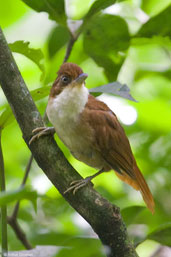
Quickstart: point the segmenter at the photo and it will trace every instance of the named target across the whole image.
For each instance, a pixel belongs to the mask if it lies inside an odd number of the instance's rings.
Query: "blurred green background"
[[[89,76],[86,82],[88,88],[96,87],[116,80],[129,86],[132,95],[138,102],[133,102],[117,96],[103,94],[98,97],[106,102],[117,115],[125,129],[127,135],[129,139],[138,164],[150,187],[156,203],[156,211],[154,216],[145,208],[125,208],[133,206],[145,206],[139,193],[120,181],[113,172],[106,173],[99,176],[93,181],[95,187],[102,195],[121,208],[131,237],[137,242],[147,239],[137,247],[138,254],[142,257],[148,257],[157,249],[160,243],[171,245],[171,179],[171,43],[171,18],[171,0],[130,0],[128,1],[119,1],[114,5],[102,10],[100,14],[95,14],[74,45],[68,61],[77,63]],[[30,42],[29,48],[40,48],[42,52],[34,52],[38,59],[34,62],[22,54],[15,52],[20,52],[23,46],[17,51],[15,45],[11,45],[15,59],[22,75],[30,91],[34,90],[34,98],[38,99],[35,103],[43,116],[46,106],[49,87],[56,78],[56,73],[64,58],[70,35],[66,27],[66,16],[68,17],[73,29],[92,7],[94,1],[65,0],[65,15],[61,10],[55,19],[51,13],[49,18],[47,12],[36,12],[34,4],[38,1],[31,1],[33,9],[26,5],[29,1],[0,0],[0,23],[9,44],[20,40]],[[18,220],[32,245],[53,245],[63,246],[74,245],[78,251],[71,253],[74,257],[84,248],[85,256],[89,257],[98,256],[104,256],[101,246],[90,226],[64,200],[39,168],[35,162],[33,162],[27,184],[38,192],[36,213],[30,201],[26,200],[21,201]],[[17,189],[21,183],[30,153],[23,139],[17,122],[13,120],[9,125],[4,127],[2,135],[2,144],[4,159],[7,191]],[[83,177],[93,174],[95,170],[74,159],[64,145],[55,137],[70,162]],[[16,237],[12,229],[8,226],[9,250],[20,250],[25,248]],[[111,24],[99,21],[108,14],[116,16],[116,28]],[[3,93],[0,88],[0,117],[8,105]],[[167,227],[167,233],[163,234],[163,230],[155,237],[149,237],[150,233],[162,227]],[[64,246],[58,256],[67,256],[71,254]],[[8,208],[8,215],[11,214],[15,203],[9,203]],[[143,24],[152,19],[153,24],[143,28]],[[88,242],[90,246],[89,252],[86,252]],[[117,34],[110,31],[121,31]],[[101,28],[105,30],[100,33]],[[41,88],[38,93],[37,88]]]

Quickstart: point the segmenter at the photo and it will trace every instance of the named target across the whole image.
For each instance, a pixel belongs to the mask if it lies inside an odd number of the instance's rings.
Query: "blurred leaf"
[[[112,60],[113,59],[105,55],[104,56],[102,55],[99,56],[95,54],[95,55],[90,56],[94,59],[94,60],[99,66],[104,68],[104,72],[109,81],[112,81],[117,79],[117,76],[120,69],[123,63],[124,59],[124,57],[121,61],[120,59],[120,62],[116,63]]]
[[[2,129],[6,127],[8,125],[13,121],[14,117],[11,110],[9,106],[5,108],[5,109],[0,116],[0,128]]]
[[[98,55],[105,55],[111,52],[122,51],[127,49],[129,45],[129,41],[130,39],[128,29],[128,27],[124,19],[120,18],[122,17],[106,14],[95,16],[91,21],[86,27],[84,33],[84,48],[87,53],[91,56]]]
[[[170,17],[171,13],[171,5],[168,7],[163,11],[157,15],[153,17],[149,20],[141,27],[136,36],[137,37],[151,37],[156,35],[160,35],[164,37],[165,36],[169,36],[171,39],[171,21]]]
[[[138,214],[144,210],[145,208],[146,210],[146,207],[140,206],[130,206],[132,207],[127,207],[121,210],[121,214],[123,219],[127,226],[134,223],[134,221]]]
[[[32,212],[29,212],[26,207],[25,210],[23,207],[22,209],[20,204],[20,208],[20,209],[17,217],[21,220],[22,220],[28,223],[33,221],[34,217],[32,214]]]
[[[171,103],[167,102],[163,99],[155,99],[157,100],[145,101],[140,103],[137,107],[138,113],[139,115],[138,122],[145,130],[148,129],[148,131],[159,132],[160,134],[158,135],[161,135],[161,133],[168,133],[170,132],[171,124]],[[159,116],[160,118],[160,123],[159,120]]]
[[[164,37],[160,36],[154,36],[151,38],[147,38],[143,37],[142,39],[142,37],[138,38],[139,37],[133,38],[132,37],[131,44],[133,46],[140,46],[153,44],[157,44],[163,47],[167,47],[171,48],[171,40],[168,36]]]
[[[27,187],[21,188],[16,190],[3,192],[0,193],[0,206],[2,205],[6,205],[11,202],[15,201],[19,201],[23,199],[27,199],[31,201],[32,202],[35,209],[36,211],[36,206],[37,192],[32,190]]]
[[[1,0],[0,3],[0,19],[1,27],[4,28],[5,28],[11,25],[18,20],[23,16],[24,16],[27,11],[28,8],[19,0],[14,1],[8,0],[5,1]],[[16,7],[17,5],[17,9]]]
[[[66,241],[65,246],[69,246],[61,249],[56,256],[59,257],[72,256],[76,257],[80,257],[80,251],[82,257],[88,257],[92,256],[105,257],[105,249],[103,249],[103,247],[100,241],[100,240],[93,238],[87,238],[85,237],[81,238],[71,238],[70,240]]]
[[[161,0],[163,1],[159,0],[142,0],[141,3],[141,9],[145,12],[151,16],[152,15],[154,15],[160,12],[170,4],[171,2],[170,0]]]
[[[65,26],[66,22],[66,18],[65,11],[64,0],[33,0],[21,0],[25,3],[30,7],[36,11],[39,12],[46,12],[49,14],[49,18],[56,21],[57,23],[64,24]]]
[[[48,96],[50,92],[51,86],[43,86],[45,87],[41,87],[34,90],[30,91],[32,97],[34,101],[37,101],[44,98],[44,97]]]
[[[37,232],[30,235],[32,241],[34,245],[48,245],[64,246],[66,241],[67,240],[71,238],[71,235],[67,234],[58,233],[52,232],[48,232],[40,233],[36,231],[34,232]]]
[[[125,84],[123,85],[118,82],[115,82],[111,83],[101,86],[94,88],[89,89],[90,93],[107,93],[121,96],[122,97],[136,102],[136,100],[131,96],[129,92],[130,92],[130,89]]]
[[[147,239],[150,239],[156,241],[161,244],[163,245],[170,246],[171,248],[171,223],[166,223],[168,224],[165,224],[161,226],[147,236]]]
[[[41,63],[44,57],[42,51],[39,49],[34,49],[29,47],[30,42],[18,41],[15,42],[10,44],[9,45],[9,46],[12,52],[16,52],[17,53],[22,54],[34,62],[39,68],[42,72],[43,75],[44,73],[44,65]]]
[[[15,118],[10,107],[8,106],[2,113],[0,116],[0,128],[4,128],[10,124],[12,123]],[[51,86],[47,86],[45,87],[41,87],[34,90],[30,91],[31,95],[32,96],[34,101],[37,101],[44,98],[45,97],[49,95],[50,90]]]
[[[129,45],[129,36],[128,27],[125,21],[120,17],[112,15],[106,14],[102,14],[104,15],[99,15],[92,18],[91,20],[85,28],[84,33],[83,44],[85,52],[101,67],[103,67],[106,75],[109,81],[116,80],[120,68],[123,63],[125,56],[117,54],[118,51],[122,51],[127,49]]]
[[[115,0],[96,0],[92,5],[90,9],[86,15],[84,19],[88,19],[95,14],[101,10],[102,10],[112,5],[117,1]]]
[[[52,31],[49,37],[48,42],[48,49],[49,57],[52,58],[56,53],[59,50],[69,41],[70,35],[70,34],[67,28],[63,26],[59,25],[60,26],[55,27]]]

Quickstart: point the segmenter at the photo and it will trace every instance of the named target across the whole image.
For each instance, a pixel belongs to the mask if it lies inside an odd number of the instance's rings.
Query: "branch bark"
[[[30,146],[28,143],[32,135],[32,130],[37,127],[40,127],[44,125],[40,115],[26,86],[21,76],[16,64],[8,47],[5,39],[1,30],[0,31],[0,83],[4,92],[17,120],[23,134],[23,138],[30,149],[35,159],[40,167],[58,190],[73,208],[88,222],[99,237],[102,243],[108,247],[107,257],[137,257],[134,247],[130,240],[129,240],[125,225],[121,217],[119,208],[109,202],[93,189],[91,185],[85,187],[79,190],[77,194],[73,196],[72,192],[65,195],[63,193],[68,187],[73,180],[81,179],[81,177],[68,162],[52,137],[48,136],[43,137],[35,141]]]

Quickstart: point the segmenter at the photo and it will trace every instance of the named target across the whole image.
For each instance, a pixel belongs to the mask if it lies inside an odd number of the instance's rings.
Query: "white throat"
[[[53,125],[58,133],[61,131],[58,131],[62,129],[66,130],[76,122],[78,121],[79,115],[83,110],[88,100],[88,96],[89,94],[88,89],[84,86],[84,82],[81,86],[77,87],[77,86],[73,87],[67,86],[69,87],[64,88],[62,92],[54,98],[51,98],[48,103],[47,110],[47,114],[50,121]]]

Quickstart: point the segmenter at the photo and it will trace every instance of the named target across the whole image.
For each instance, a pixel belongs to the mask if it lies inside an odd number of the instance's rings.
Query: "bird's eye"
[[[66,85],[70,82],[70,78],[67,76],[63,76],[61,79],[62,82]]]

